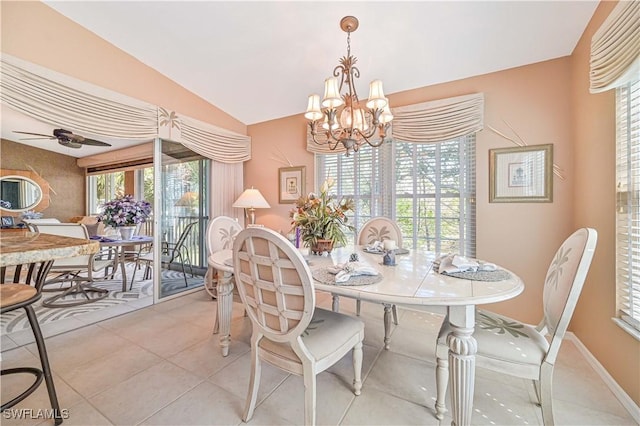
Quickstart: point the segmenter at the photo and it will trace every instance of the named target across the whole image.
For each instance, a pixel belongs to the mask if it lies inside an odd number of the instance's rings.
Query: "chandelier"
[[[359,24],[358,19],[352,16],[345,16],[340,22],[341,29],[347,33],[347,55],[341,58],[338,65],[334,68],[333,77],[326,78],[324,96],[321,103],[319,95],[315,94],[309,96],[307,109],[305,116],[309,121],[310,132],[314,142],[321,145],[327,144],[331,150],[335,150],[340,144],[345,148],[347,157],[353,152],[357,152],[360,146],[366,143],[374,147],[379,147],[385,140],[387,130],[393,117],[389,108],[388,99],[384,97],[381,79],[370,82],[369,98],[364,109],[361,105],[356,90],[354,80],[360,77],[360,71],[355,65],[358,59],[351,55],[350,34],[357,29]],[[317,136],[322,134],[326,137],[326,141],[318,141]],[[378,141],[371,139],[377,133],[379,137]],[[344,87],[345,93],[341,94]]]

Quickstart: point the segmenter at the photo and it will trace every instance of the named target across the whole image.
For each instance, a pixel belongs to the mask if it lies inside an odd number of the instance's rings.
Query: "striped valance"
[[[590,72],[590,93],[599,93],[625,84],[629,82],[640,78],[640,1],[620,1],[593,36],[591,43]]]
[[[15,110],[40,121],[72,130],[96,135],[137,140],[149,140],[157,136],[157,108],[153,105],[140,102],[76,80],[62,74],[15,59],[11,60],[6,54],[0,60],[0,100]]]
[[[118,139],[139,140],[149,140],[159,137],[179,142],[200,155],[223,163],[236,163],[251,159],[251,140],[249,136],[238,134],[135,99],[45,68],[11,56],[4,53],[0,59],[0,101],[12,109],[40,121],[75,132]]]
[[[181,117],[181,143],[193,151],[207,157],[222,163],[232,163],[243,162],[251,159],[251,139],[249,136],[237,134],[207,123],[202,122],[188,117]]]
[[[391,124],[391,128],[387,133],[387,138],[403,142],[432,143],[446,141],[477,132],[483,129],[484,119],[484,95],[480,93],[409,105],[391,109],[394,118]],[[330,150],[329,145],[325,143],[326,139],[324,135],[317,135],[316,139],[323,144],[313,142],[309,127],[307,125],[307,150],[317,154],[341,153],[345,151],[341,144],[334,151]],[[371,140],[379,141],[377,136]]]
[[[483,129],[484,107],[484,96],[480,93],[432,101],[400,107],[391,109],[394,116],[392,124],[394,141],[429,143],[446,141],[477,132]]]

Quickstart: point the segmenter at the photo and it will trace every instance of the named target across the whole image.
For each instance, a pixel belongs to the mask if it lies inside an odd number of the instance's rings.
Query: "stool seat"
[[[0,286],[0,308],[5,308],[25,302],[39,294],[35,287],[25,284],[18,283],[16,284],[4,284]]]

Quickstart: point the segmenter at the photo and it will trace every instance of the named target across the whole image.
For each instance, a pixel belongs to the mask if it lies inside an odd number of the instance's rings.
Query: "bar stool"
[[[24,308],[35,338],[42,369],[31,367],[20,367],[1,370],[0,375],[17,374],[31,374],[36,378],[32,385],[16,397],[1,405],[0,411],[10,408],[22,401],[34,392],[42,382],[44,377],[56,425],[60,425],[63,421],[56,393],[43,337],[32,304],[41,298],[41,293],[44,280],[54,261],[35,263],[0,268],[0,313],[10,312],[17,309]],[[14,269],[12,283],[5,283],[5,277],[10,269]],[[26,279],[21,279],[26,273]],[[30,285],[31,281],[35,285]]]

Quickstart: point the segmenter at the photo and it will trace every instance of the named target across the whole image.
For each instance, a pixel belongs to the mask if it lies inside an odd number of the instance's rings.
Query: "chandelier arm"
[[[381,137],[380,141],[378,142],[374,142],[369,139],[375,132],[376,128],[373,128],[374,131],[367,135],[365,135],[358,130],[356,129],[357,133],[359,133],[363,140],[368,144],[373,147],[380,147],[385,141],[384,137]],[[363,144],[361,142],[358,146]]]

